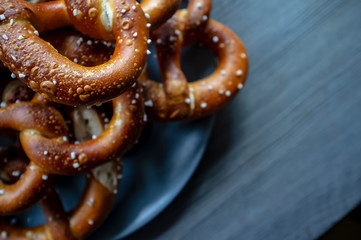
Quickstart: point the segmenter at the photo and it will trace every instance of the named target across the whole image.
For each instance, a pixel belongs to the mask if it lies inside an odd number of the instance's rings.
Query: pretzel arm
[[[66,7],[63,1],[52,1],[35,4],[29,3],[31,2],[20,0],[21,4],[29,9],[33,13],[31,21],[32,25],[41,33],[42,32],[53,30],[72,25],[67,12]],[[12,18],[9,16],[10,20]]]
[[[178,22],[177,20],[179,13],[175,15],[157,30],[153,32],[153,41],[157,44],[161,43],[162,48],[156,48],[157,60],[161,71],[162,85],[157,90],[157,98],[169,108],[160,110],[159,113],[162,114],[162,110],[167,112],[168,116],[171,118],[176,117],[180,117],[180,114],[188,111],[189,105],[184,100],[189,96],[188,82],[181,68],[179,59],[181,58],[181,54],[183,39],[181,32],[178,28]],[[149,89],[153,86],[146,86],[149,91],[145,92],[154,92],[155,89]],[[164,101],[160,100],[161,96],[165,99]],[[188,113],[182,117],[187,117]]]
[[[89,172],[88,178],[85,189],[80,200],[77,205],[69,215],[70,223],[70,227],[74,235],[78,237],[83,237],[87,236],[97,228],[103,222],[110,212],[116,197],[117,190],[122,176],[122,161],[120,157],[118,159],[100,166]]]
[[[186,25],[185,23],[186,29],[186,36],[184,37],[185,41],[190,38],[191,38],[195,35],[199,35],[199,31],[203,31],[204,28],[209,20],[212,7],[212,0],[190,0],[187,8],[187,12],[183,11],[184,12],[182,13],[186,15]]]
[[[222,108],[242,89],[245,82],[248,70],[248,62],[246,49],[236,34],[220,23],[210,19],[210,22],[205,31],[203,36],[199,38],[199,42],[210,48],[216,54],[218,59],[219,59],[217,67],[213,73],[205,78],[195,82],[189,83],[189,88],[193,88],[195,106],[194,113],[194,119],[203,115],[208,115]],[[207,104],[207,108],[202,108],[202,102]],[[218,39],[217,44],[214,40],[215,35]],[[211,86],[213,90],[209,90]]]
[[[113,116],[107,128],[98,136],[94,139],[77,144],[55,141],[44,136],[23,131],[20,135],[20,140],[24,150],[30,160],[34,161],[41,166],[53,173],[64,174],[75,174],[86,171],[103,163],[108,162],[116,156],[125,152],[131,147],[139,136],[142,129],[144,114],[144,110],[143,101],[138,88],[132,87],[126,93],[113,100]],[[42,154],[45,150],[49,153],[46,155]]]
[[[152,0],[143,0],[140,4],[143,10],[146,14],[149,14],[149,18],[148,20],[151,25],[150,28],[151,31],[155,30],[174,14],[180,6],[181,2],[181,0],[160,0],[156,1]]]

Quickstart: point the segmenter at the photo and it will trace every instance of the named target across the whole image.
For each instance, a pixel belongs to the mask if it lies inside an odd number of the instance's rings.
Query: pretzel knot
[[[0,60],[21,80],[34,90],[40,92],[47,98],[53,101],[69,105],[87,105],[96,104],[107,101],[118,96],[132,85],[143,69],[146,59],[148,32],[146,24],[147,20],[140,6],[135,0],[83,1],[58,1],[36,4],[29,3],[18,0],[0,1]],[[54,21],[56,27],[68,25],[71,23],[86,34],[104,40],[116,39],[116,46],[112,58],[106,63],[92,67],[84,67],[73,62],[58,53],[53,47],[38,36],[38,31],[49,30]],[[88,44],[92,44],[91,40]]]
[[[29,159],[50,172],[64,175],[71,174],[77,174],[83,172],[107,162],[111,161],[114,157],[127,151],[139,137],[143,127],[144,111],[144,103],[138,87],[134,86],[126,92],[112,101],[113,105],[113,115],[108,126],[101,134],[86,142],[76,143],[63,142],[44,136],[23,131],[20,135],[20,141],[25,152]]]
[[[16,103],[0,109],[0,129],[12,129],[32,135],[42,135],[54,140],[55,141],[62,141],[67,138],[67,128],[64,120],[61,114],[53,108],[42,104],[34,103]],[[48,188],[52,181],[53,177],[49,172],[38,166],[36,163],[30,162],[22,177],[15,183],[11,185],[0,182],[0,215],[6,215],[21,211],[33,205],[40,197],[42,192]]]
[[[248,64],[246,51],[240,39],[229,29],[220,23],[213,20],[209,20],[203,29],[197,28],[198,34],[194,34],[193,27],[187,27],[187,10],[181,10],[176,13],[167,23],[153,33],[152,38],[155,44],[157,57],[161,72],[163,84],[149,80],[144,74],[139,80],[144,89],[144,95],[146,106],[146,111],[151,121],[172,121],[199,118],[213,113],[221,108],[232,99],[243,86],[247,73]],[[209,76],[189,84],[180,67],[181,48],[193,42],[198,42],[203,44],[212,50],[218,58],[218,65],[214,72]]]

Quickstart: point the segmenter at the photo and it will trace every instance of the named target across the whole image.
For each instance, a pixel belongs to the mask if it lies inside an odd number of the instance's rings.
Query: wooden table
[[[198,169],[189,183],[176,200],[157,218],[127,239],[263,239],[314,239],[321,235],[359,203],[361,198],[361,0],[236,0],[213,0],[212,17],[228,26],[242,38],[249,52],[250,68],[248,80],[243,92],[229,105],[217,114],[216,123],[206,152]]]

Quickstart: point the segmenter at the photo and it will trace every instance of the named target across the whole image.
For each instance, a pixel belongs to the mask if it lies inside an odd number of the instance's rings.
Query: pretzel
[[[16,103],[0,109],[0,129],[11,129],[32,135],[38,135],[40,134],[57,141],[63,141],[67,139],[67,130],[65,122],[61,114],[53,108],[42,104],[34,103],[22,102],[20,103]],[[22,177],[15,183],[11,185],[3,183],[0,183],[0,215],[6,215],[18,212],[32,206],[40,197],[42,192],[48,188],[52,181],[53,177],[49,172],[40,167],[35,162],[30,162]],[[45,151],[43,154],[47,154]]]
[[[59,198],[54,190],[50,187],[45,198],[42,199],[40,203],[46,216],[47,222],[45,225],[33,228],[26,229],[21,227],[12,226],[3,222],[0,226],[7,238],[22,238],[31,237],[37,239],[77,239],[86,237],[98,227],[99,227],[109,213],[114,202],[121,177],[122,165],[121,157],[115,160],[102,165],[94,169],[89,172],[84,192],[77,206],[71,211],[66,214]],[[93,134],[100,130],[104,130],[103,124],[98,120],[99,116],[91,109],[86,110],[83,108],[75,110],[80,112],[89,111],[94,118],[89,119],[92,123],[90,128],[86,132]],[[80,120],[72,117],[73,125],[86,124],[87,121],[79,122]],[[85,135],[78,132],[76,135],[77,140],[86,139]]]
[[[209,20],[205,27],[202,31],[198,30],[199,34],[194,35],[191,27],[190,35],[187,31],[187,13],[185,9],[177,12],[174,17],[159,29],[154,32],[152,38],[156,46],[156,53],[162,76],[163,83],[161,84],[151,81],[144,75],[138,80],[144,86],[144,95],[147,115],[151,121],[173,121],[199,118],[211,114],[225,106],[236,94],[242,88],[246,78],[248,64],[246,51],[241,41],[232,31],[223,25],[213,20]],[[188,83],[180,67],[181,47],[187,45],[193,42],[200,42],[212,50],[218,58],[218,65],[214,72],[209,76],[194,82]]]
[[[77,144],[78,143],[61,142],[41,135],[29,134],[29,132],[20,132],[20,141],[25,152],[29,159],[37,163],[38,165],[52,173],[61,174],[76,174],[87,171],[90,169],[112,160],[116,156],[122,154],[130,148],[138,138],[142,130],[144,115],[144,103],[138,87],[134,84],[128,91],[112,101],[113,107],[113,115],[107,128],[99,135],[88,141]],[[44,151],[48,153],[45,156]]]
[[[132,85],[143,69],[146,59],[148,32],[146,18],[138,3],[134,0],[84,1],[74,1],[68,0],[34,4],[16,0],[10,0],[6,2],[0,2],[1,18],[0,29],[0,60],[21,80],[34,90],[39,92],[53,101],[69,105],[88,105],[101,103],[118,96]],[[62,56],[51,46],[36,35],[42,30],[53,24],[51,20],[58,20],[50,17],[61,10],[61,25],[67,25],[69,21],[77,28],[88,35],[104,40],[116,39],[116,46],[111,59],[106,63],[92,67],[85,67],[77,64]],[[42,19],[43,15],[46,22]],[[49,11],[44,13],[45,9]]]

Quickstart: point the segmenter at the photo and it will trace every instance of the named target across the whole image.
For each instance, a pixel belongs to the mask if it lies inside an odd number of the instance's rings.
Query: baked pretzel
[[[89,172],[84,192],[77,206],[71,211],[66,214],[59,198],[54,190],[50,188],[45,198],[42,199],[40,203],[46,216],[47,222],[45,225],[33,228],[25,229],[21,227],[12,226],[4,222],[0,224],[0,229],[2,229],[7,238],[21,238],[48,239],[81,239],[87,236],[97,228],[105,219],[109,213],[113,205],[121,177],[122,167],[122,162],[119,156],[116,160],[102,165],[94,169]],[[87,131],[90,135],[95,134],[100,130],[104,130],[104,125],[99,120],[100,116],[92,109],[85,110],[83,107],[77,111],[89,111],[91,116],[96,117],[89,119],[85,120],[72,118],[72,122],[76,129],[77,125],[83,125],[91,126]],[[75,133],[77,140],[86,139],[87,135],[80,131]],[[86,121],[90,120],[92,124],[88,125]]]
[[[197,27],[198,35],[194,34],[193,27],[189,27],[190,32],[186,31],[189,20],[187,10],[180,10],[170,20],[160,28],[154,32],[152,38],[155,43],[157,57],[161,72],[162,78],[162,84],[149,80],[144,74],[139,80],[143,87],[147,115],[151,121],[173,121],[199,118],[211,114],[220,109],[233,98],[238,91],[243,88],[247,73],[248,64],[246,51],[240,39],[229,29],[223,25],[213,20],[209,20],[203,29]],[[218,58],[218,65],[214,72],[209,76],[189,84],[180,67],[181,48],[193,42],[198,42],[203,44],[212,50]]]
[[[28,132],[20,132],[20,141],[25,152],[29,159],[36,162],[40,166],[52,173],[61,174],[77,174],[86,171],[109,161],[128,150],[139,137],[142,129],[144,116],[144,106],[143,99],[138,87],[134,84],[129,90],[112,101],[113,107],[113,115],[108,126],[99,136],[95,136],[89,141],[78,143],[62,142],[40,135],[31,134]],[[47,155],[43,155],[44,151],[46,151]]]
[[[32,135],[43,135],[55,141],[62,141],[67,140],[67,128],[64,120],[61,114],[53,108],[45,105],[36,103],[21,102],[19,103],[12,104],[4,108],[0,108],[0,129],[11,129]],[[43,191],[46,190],[52,181],[53,177],[49,172],[40,167],[35,162],[30,162],[22,177],[15,183],[10,185],[0,182],[0,215],[6,215],[21,211],[33,205],[40,197]],[[42,154],[48,154],[45,150]]]
[[[118,96],[132,85],[143,69],[146,59],[148,32],[146,24],[147,20],[141,8],[135,0],[83,1],[77,1],[65,0],[34,4],[18,0],[0,1],[0,60],[21,80],[34,90],[42,93],[45,97],[57,102],[69,105],[89,105],[104,102]],[[111,59],[106,63],[92,67],[85,67],[75,63],[61,55],[50,45],[38,37],[38,32],[53,24],[51,16],[62,10],[60,22],[65,26],[69,21],[78,29],[88,35],[104,40],[116,39],[116,46]],[[43,15],[47,15],[44,18],[47,22],[42,19]],[[44,13],[45,9],[50,12]]]

